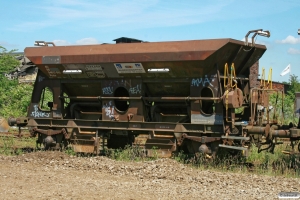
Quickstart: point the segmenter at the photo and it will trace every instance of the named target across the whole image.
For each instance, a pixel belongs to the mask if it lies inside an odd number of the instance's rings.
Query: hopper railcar
[[[143,141],[149,157],[152,153],[154,147],[161,157],[169,157],[174,152],[181,150],[191,153],[201,152],[211,156],[215,155],[218,151],[226,150],[247,152],[251,141],[261,144],[268,144],[269,149],[275,148],[274,137],[286,137],[298,140],[300,135],[298,129],[280,126],[268,116],[268,93],[273,90],[258,84],[258,66],[259,60],[266,50],[266,46],[257,44],[249,45],[242,41],[231,39],[218,39],[164,42],[144,42],[127,38],[125,43],[73,46],[57,46],[38,41],[39,47],[26,47],[25,56],[38,67],[38,72],[27,117],[20,120],[29,127],[33,136],[38,135],[38,142],[44,145],[46,149],[53,148],[61,148],[70,144],[76,152],[98,153],[103,147],[114,148],[122,147]],[[243,112],[236,112],[239,108]],[[11,119],[11,123],[18,122]]]

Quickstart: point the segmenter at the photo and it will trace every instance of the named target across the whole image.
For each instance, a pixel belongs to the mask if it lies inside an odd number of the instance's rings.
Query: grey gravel
[[[1,199],[129,199],[219,199],[277,199],[278,193],[282,191],[287,192],[300,192],[300,179],[275,176],[258,175],[249,173],[239,173],[221,172],[209,170],[202,170],[187,166],[170,159],[159,159],[154,161],[134,162],[118,161],[110,159],[106,157],[81,157],[69,156],[60,152],[37,152],[18,156],[0,156],[0,187]]]

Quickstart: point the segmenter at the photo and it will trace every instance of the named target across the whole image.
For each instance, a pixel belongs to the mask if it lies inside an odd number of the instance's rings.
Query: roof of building
[[[144,41],[132,38],[125,37],[122,37],[112,40],[117,42],[115,43],[140,43]]]

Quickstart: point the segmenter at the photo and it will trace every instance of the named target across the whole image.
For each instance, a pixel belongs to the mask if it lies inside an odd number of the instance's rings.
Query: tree
[[[296,92],[300,92],[300,84],[298,78],[299,77],[293,74],[290,77],[289,82],[290,80],[290,86],[288,91],[290,95],[292,95],[295,99],[295,96]]]
[[[270,118],[279,122],[280,123],[284,124],[288,124],[291,122],[295,124],[297,123],[297,119],[294,113],[294,103],[295,99],[294,95],[290,90],[287,94],[283,94],[283,96],[281,92],[275,92],[270,95],[269,104],[274,107],[273,108],[270,113]]]
[[[0,47],[0,72],[2,76],[4,72],[5,73],[8,72],[14,68],[19,65],[19,61],[14,58],[11,54],[12,53],[16,51],[15,49],[10,51],[7,51],[7,49],[1,46]]]
[[[284,82],[282,83],[289,84],[290,84],[289,88],[286,94],[282,95],[281,93],[274,93],[270,95],[270,103],[274,108],[271,112],[270,118],[275,118],[279,122],[284,124],[288,124],[291,122],[295,124],[298,122],[298,119],[294,112],[295,110],[296,92],[300,92],[300,84],[297,76],[293,74],[294,75],[291,75],[289,79],[289,83]]]
[[[3,74],[10,71],[19,65],[19,61],[12,56],[11,54],[17,50],[7,51],[5,47],[0,46],[0,103],[0,116],[7,118],[11,116],[19,117],[20,116],[26,116],[27,108],[30,102],[30,97],[33,89],[32,85],[24,84],[20,85],[17,80],[8,80]]]

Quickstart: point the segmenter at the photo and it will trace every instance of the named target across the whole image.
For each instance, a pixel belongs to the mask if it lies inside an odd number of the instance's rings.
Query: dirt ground
[[[127,200],[152,199],[277,199],[278,193],[282,191],[286,192],[291,191],[296,192],[300,192],[300,179],[237,173],[225,173],[213,171],[195,169],[179,163],[171,159],[161,159],[153,161],[139,162],[128,162],[112,160],[106,157],[74,157],[58,152],[36,152],[17,156],[0,156],[0,199],[101,199],[123,199]]]

